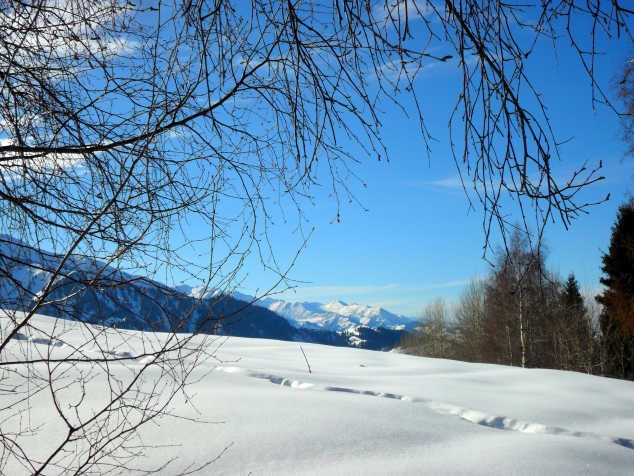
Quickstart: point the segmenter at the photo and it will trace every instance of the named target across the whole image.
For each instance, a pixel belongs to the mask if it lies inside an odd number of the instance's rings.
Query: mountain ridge
[[[184,285],[172,287],[146,277],[129,274],[95,259],[79,255],[70,256],[62,267],[63,256],[37,249],[6,235],[0,235],[0,266],[7,273],[0,277],[0,297],[3,307],[26,312],[32,309],[56,269],[61,268],[61,273],[51,282],[51,290],[44,305],[38,308],[37,313],[95,324],[136,330],[160,332],[194,332],[199,330],[205,333],[320,343],[339,346],[354,346],[378,351],[397,344],[404,333],[401,329],[349,325],[339,331],[318,326],[301,326],[261,304],[276,302],[271,299],[254,302],[252,297],[237,292],[225,294],[216,289]]]
[[[349,304],[341,300],[334,300],[327,303],[311,302],[292,302],[266,297],[260,299],[234,290],[230,295],[235,299],[251,303],[256,306],[266,308],[286,318],[293,327],[342,332],[355,329],[359,327],[377,328],[382,327],[386,329],[412,331],[417,324],[416,319],[409,317],[392,313],[382,308],[357,303]],[[217,297],[220,291],[211,288],[195,287],[184,285],[179,287],[182,291],[195,298],[208,299]]]

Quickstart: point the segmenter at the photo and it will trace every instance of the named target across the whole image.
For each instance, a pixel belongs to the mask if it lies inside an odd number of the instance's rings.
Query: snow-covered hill
[[[189,399],[177,397],[170,406],[176,413],[202,422],[167,417],[141,431],[148,452],[147,457],[129,462],[131,476],[155,468],[171,458],[176,459],[157,474],[173,476],[223,454],[198,474],[231,475],[560,475],[630,475],[634,466],[634,383],[564,371],[513,368],[307,344],[301,344],[313,372],[309,373],[298,343],[231,337],[215,350],[214,358],[199,362],[190,377],[197,382],[188,390]],[[140,357],[149,343],[164,338],[160,335],[128,331],[86,332],[81,324],[38,316],[33,324],[37,330],[23,340],[14,340],[5,353],[65,357],[80,349],[92,352],[85,344],[86,335],[96,335],[101,345],[111,347],[113,357],[128,355],[131,361],[111,361],[108,368],[117,375],[129,375],[123,364],[140,370],[148,359]],[[20,449],[40,459],[67,434],[66,424],[58,418],[47,391],[38,393],[12,410],[25,412],[28,418],[5,419],[2,424],[3,435],[28,422],[38,432],[19,434]],[[78,401],[85,414],[93,415],[89,408],[103,404],[102,380],[94,379],[70,392],[69,378],[78,372],[66,374],[64,364],[57,364],[56,371],[66,376],[56,405],[73,415]],[[165,368],[159,365],[148,368],[144,388],[150,389],[154,381],[166,377]],[[19,372],[8,372],[2,385],[18,388]],[[19,476],[30,472],[8,464],[1,471]],[[45,363],[35,363],[28,374],[47,371]],[[204,339],[201,335],[188,344],[192,346]]]

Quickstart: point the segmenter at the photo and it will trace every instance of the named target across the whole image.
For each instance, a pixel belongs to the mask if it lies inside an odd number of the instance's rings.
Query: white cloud
[[[418,189],[431,190],[435,190],[442,189],[454,191],[463,191],[463,185],[460,178],[457,174],[456,176],[443,179],[429,181],[415,180],[410,180],[403,182],[405,186]],[[468,191],[473,188],[471,182],[467,181],[464,184]]]
[[[373,9],[374,18],[378,21],[383,21],[387,22],[396,21],[404,21],[407,15],[408,21],[420,19],[432,13],[434,9],[431,2],[426,0],[388,0],[376,3]]]
[[[65,154],[53,153],[35,157],[23,157],[12,153],[0,154],[0,170],[3,176],[7,180],[21,180],[25,178],[25,169],[32,173],[47,173],[55,170],[66,171],[73,169],[77,170],[83,167],[85,163],[82,154]],[[0,141],[0,147],[9,145],[13,143],[13,139],[3,138]]]
[[[420,286],[419,287],[409,288],[411,290],[415,290],[424,291],[438,289],[450,288],[455,287],[468,285],[471,281],[471,279],[462,279],[464,280],[459,280],[442,283],[433,284]]]
[[[459,176],[455,176],[455,177],[438,180],[429,182],[430,185],[436,186],[444,188],[457,189],[463,189],[463,185],[462,181]]]

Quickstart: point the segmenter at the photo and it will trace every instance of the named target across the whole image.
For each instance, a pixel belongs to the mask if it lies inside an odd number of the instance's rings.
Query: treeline
[[[482,279],[473,279],[451,306],[439,299],[427,305],[420,315],[420,325],[413,334],[406,336],[401,342],[402,351],[408,354],[524,367],[568,370],[634,380],[634,238],[634,206],[631,200],[620,208],[617,223],[614,227],[609,252],[604,255],[602,269],[606,276],[600,281],[606,288],[600,296],[583,296],[574,274],[563,280],[545,268],[544,256],[532,252],[525,236],[519,231],[511,235],[503,252],[498,252],[492,271]]]

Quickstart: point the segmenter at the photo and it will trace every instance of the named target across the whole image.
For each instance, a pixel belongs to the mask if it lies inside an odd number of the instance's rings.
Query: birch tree
[[[382,103],[395,103],[417,118],[423,142],[431,144],[416,74],[429,65],[455,60],[463,77],[450,122],[455,161],[466,183],[475,187],[483,218],[485,245],[494,226],[508,232],[508,216],[499,210],[504,196],[516,198],[522,222],[533,208],[538,240],[546,223],[555,216],[566,225],[589,205],[578,200],[576,191],[600,179],[600,164],[579,164],[570,176],[558,181],[550,168],[559,151],[540,92],[534,90],[524,67],[538,39],[573,45],[590,79],[594,101],[607,100],[594,76],[595,38],[604,35],[629,38],[631,12],[615,0],[600,3],[564,1],[517,5],[499,1],[447,0],[443,2],[314,0],[231,2],[227,0],[144,1],[106,0],[0,0],[0,233],[0,307],[5,309],[0,336],[1,389],[6,406],[0,407],[2,425],[0,463],[34,474],[124,472],[144,449],[138,438],[139,427],[163,415],[171,399],[185,391],[193,363],[213,355],[205,339],[190,347],[206,320],[227,318],[214,310],[192,321],[198,302],[185,299],[174,286],[188,280],[227,295],[243,281],[251,258],[275,276],[258,294],[286,285],[291,262],[279,263],[268,232],[275,221],[294,218],[302,247],[310,232],[305,219],[317,186],[326,186],[337,207],[354,199],[349,180],[357,180],[353,163],[390,157],[380,133]],[[109,305],[95,310],[90,322],[97,355],[80,348],[59,360],[51,354],[33,360],[28,352],[37,313],[83,316],[75,302],[104,294]],[[114,358],[131,364],[125,382],[110,373],[108,363],[114,356],[99,340],[105,331],[104,308],[116,308],[139,327],[157,322],[147,317],[158,311],[168,336],[146,356],[151,360],[137,369],[127,355]],[[22,421],[15,401],[29,400],[35,392],[46,395],[64,429],[50,454],[38,454],[29,424],[11,433],[6,421]],[[101,408],[85,410],[89,397],[72,408],[64,395],[71,387],[85,392],[86,369],[109,382],[110,399]],[[157,367],[166,385],[155,383],[148,395],[138,384]],[[56,371],[83,374],[63,389],[56,385]],[[130,293],[145,294],[148,309],[125,306]],[[574,26],[579,17],[594,25],[589,39]],[[125,422],[118,432],[108,430],[114,420]],[[196,354],[188,367],[182,356]],[[21,271],[35,270],[25,282]],[[40,387],[28,386],[36,374]],[[520,13],[533,19],[521,22]]]

